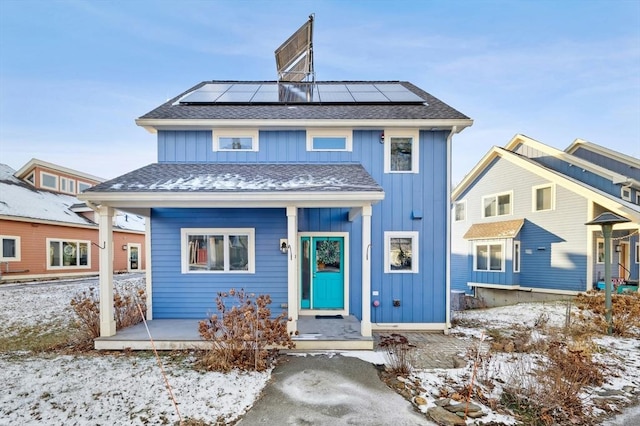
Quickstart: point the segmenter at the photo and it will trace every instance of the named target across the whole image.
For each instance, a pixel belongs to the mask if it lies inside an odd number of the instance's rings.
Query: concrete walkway
[[[290,355],[281,357],[279,365],[274,369],[270,383],[266,386],[260,398],[238,424],[242,426],[269,425],[314,426],[318,425],[345,426],[349,425],[390,426],[436,425],[414,410],[411,403],[386,386],[380,379],[375,366],[359,359],[334,355],[320,354],[303,356]]]

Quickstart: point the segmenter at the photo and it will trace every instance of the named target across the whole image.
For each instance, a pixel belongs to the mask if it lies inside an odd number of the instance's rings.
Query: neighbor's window
[[[41,171],[40,176],[40,186],[44,188],[56,190],[58,190],[58,177],[55,175],[49,174]]]
[[[90,268],[90,249],[91,245],[90,241],[66,240],[61,240],[47,239],[48,253],[48,269],[57,268]]]
[[[235,130],[221,129],[213,131],[213,151],[258,151],[258,130]]]
[[[476,243],[474,253],[474,270],[479,271],[504,271],[503,243]]]
[[[533,211],[545,211],[554,209],[554,186],[550,184],[544,185],[536,186],[532,188],[533,196]]]
[[[91,184],[84,182],[78,181],[78,192],[80,192],[84,191],[92,186]]]
[[[497,194],[489,196],[482,197],[483,209],[483,217],[489,217],[506,215],[510,215],[512,212],[512,192]]]
[[[250,228],[187,228],[181,230],[182,252],[182,273],[255,273],[255,254],[254,229]]]
[[[520,261],[521,249],[521,245],[520,241],[514,241],[513,252],[513,272],[517,272],[516,273],[520,272]]]
[[[397,232],[385,232],[385,273],[419,273],[418,262],[418,232]]]
[[[622,199],[627,201],[631,201],[631,189],[628,187],[622,187],[621,190],[621,197]]]
[[[20,244],[20,236],[10,236],[0,235],[1,246],[0,247],[0,261],[21,261]]]
[[[391,131],[387,130],[384,134],[385,156],[385,173],[419,173],[419,135],[418,131],[408,132]]]
[[[352,151],[352,129],[338,130],[311,129],[307,129],[307,151]]]
[[[457,222],[466,220],[466,200],[464,201],[456,202],[454,205],[454,220]]]
[[[66,193],[75,194],[75,180],[64,177],[60,177],[60,191]]]

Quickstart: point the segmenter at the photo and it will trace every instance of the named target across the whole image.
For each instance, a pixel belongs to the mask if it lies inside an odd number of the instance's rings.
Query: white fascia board
[[[151,133],[155,133],[159,130],[209,130],[216,127],[252,127],[266,130],[277,129],[304,129],[308,127],[348,127],[356,129],[379,129],[396,127],[449,130],[455,127],[458,133],[473,124],[473,120],[469,119],[373,119],[366,120],[358,119],[347,119],[343,120],[331,119],[310,120],[292,119],[285,120],[279,119],[177,119],[137,119],[136,124],[144,128]]]
[[[13,174],[14,176],[20,179],[34,168],[36,167],[40,167],[73,176],[78,177],[89,180],[100,182],[104,182],[105,179],[72,169],[34,158],[33,157],[30,161]]]
[[[349,207],[360,206],[365,202],[374,204],[384,199],[384,192],[348,192],[340,193],[312,192],[260,193],[252,192],[240,193],[236,192],[224,193],[133,193],[93,193],[82,193],[82,200],[87,200],[97,204],[106,205],[125,210],[129,208],[178,207],[199,207],[203,208],[222,207],[228,208],[233,207],[283,207],[294,205],[301,207]]]

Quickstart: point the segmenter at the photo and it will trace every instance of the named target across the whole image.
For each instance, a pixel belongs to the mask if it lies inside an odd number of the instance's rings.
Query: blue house
[[[286,310],[290,318],[289,331],[313,333],[313,326],[302,331],[302,324],[319,316],[343,316],[371,349],[372,330],[447,330],[449,322],[450,267],[449,263],[451,143],[454,135],[473,123],[468,117],[407,81],[323,81],[301,82],[265,81],[204,81],[137,119],[136,123],[157,135],[157,162],[91,188],[80,197],[101,213],[102,261],[108,262],[112,248],[108,237],[114,208],[149,217],[147,233],[149,252],[147,262],[148,318],[157,324],[171,320],[201,320],[214,311],[216,293],[235,288],[271,296],[273,314]],[[107,268],[101,268],[101,337],[117,336],[111,303],[112,278]],[[335,341],[324,346],[346,347]]]
[[[640,161],[636,158],[578,139],[565,150],[561,151],[522,135],[516,135],[504,148],[493,147],[452,192],[452,290],[474,295],[490,306],[537,300],[556,299],[595,288],[604,277],[604,240],[599,226],[584,225],[605,211],[609,211],[629,219],[629,223],[615,225],[612,241],[612,275],[616,283],[637,284],[640,265],[639,231],[640,227]]]

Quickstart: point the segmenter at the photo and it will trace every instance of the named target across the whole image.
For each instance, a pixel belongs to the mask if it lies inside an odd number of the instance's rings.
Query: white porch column
[[[371,258],[372,254],[371,247],[371,227],[372,205],[364,205],[362,208],[362,309],[361,332],[362,336],[372,336],[371,315]]]
[[[290,321],[287,326],[289,332],[294,332],[297,330],[298,310],[298,285],[297,262],[297,241],[298,219],[298,208],[295,206],[288,206],[286,211],[287,217],[287,237],[289,246],[287,251],[288,261],[288,298],[287,302],[288,306],[287,310]]]
[[[100,321],[100,337],[106,337],[116,335],[116,326],[114,313],[113,296],[113,245],[112,232],[114,209],[110,207],[100,206],[99,211],[99,272]]]
[[[146,286],[145,290],[146,294],[146,303],[147,307],[146,311],[146,320],[153,320],[152,299],[152,276],[151,253],[151,219],[150,214],[145,217],[145,270]]]

